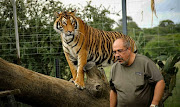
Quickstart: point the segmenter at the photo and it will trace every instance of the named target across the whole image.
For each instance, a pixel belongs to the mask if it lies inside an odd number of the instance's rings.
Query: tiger
[[[114,41],[118,38],[125,38],[130,41],[131,47],[131,51],[136,51],[136,48],[135,41],[128,36],[122,34],[122,33],[110,31],[105,31],[94,28],[88,25],[80,18],[75,16],[75,11],[70,11],[72,12],[63,11],[65,12],[57,13],[56,11],[56,19],[53,26],[55,31],[59,33],[60,33],[61,37],[62,45],[65,56],[71,71],[72,75],[72,81],[79,89],[83,89],[85,88],[84,77],[84,73],[83,68],[87,63],[88,62],[92,61],[93,62],[99,67],[99,66],[104,67],[109,65],[112,64],[115,59],[112,53],[112,45]]]

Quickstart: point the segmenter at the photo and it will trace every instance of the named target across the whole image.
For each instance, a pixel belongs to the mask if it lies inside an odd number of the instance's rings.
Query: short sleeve
[[[148,64],[147,62],[147,66],[146,69],[147,67],[146,72],[149,77],[149,82],[151,83],[155,83],[161,80],[163,80],[163,77],[161,73],[155,64],[152,60],[149,60]]]
[[[110,76],[109,81],[110,79],[109,83],[110,83],[111,90],[115,91],[116,93],[116,90],[113,82],[114,80],[114,66],[115,68],[114,64],[111,69]]]

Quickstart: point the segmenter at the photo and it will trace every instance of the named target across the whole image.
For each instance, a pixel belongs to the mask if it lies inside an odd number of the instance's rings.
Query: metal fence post
[[[54,75],[58,78],[61,78],[60,72],[60,68],[59,59],[55,59],[55,67],[56,67],[55,71],[56,75]]]
[[[14,19],[15,33],[16,44],[17,56],[17,64],[20,64],[20,50],[19,41],[18,28],[17,19],[16,6],[16,1],[15,0],[11,0],[13,7],[13,13]]]
[[[122,15],[123,19],[122,17],[123,30],[123,34],[127,35],[127,22],[126,9],[126,0],[122,0]]]

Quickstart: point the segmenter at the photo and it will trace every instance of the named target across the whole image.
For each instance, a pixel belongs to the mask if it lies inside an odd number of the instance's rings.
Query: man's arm
[[[164,92],[165,84],[164,80],[161,80],[157,82],[155,88],[154,92],[154,96],[151,104],[158,105],[162,97]]]
[[[111,90],[110,93],[110,107],[116,107],[117,103],[117,93],[113,90]]]

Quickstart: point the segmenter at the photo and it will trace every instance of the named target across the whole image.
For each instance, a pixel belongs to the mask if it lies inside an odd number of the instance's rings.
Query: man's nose
[[[120,54],[115,53],[117,54],[113,55],[116,57],[120,57]]]

